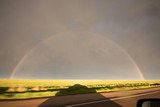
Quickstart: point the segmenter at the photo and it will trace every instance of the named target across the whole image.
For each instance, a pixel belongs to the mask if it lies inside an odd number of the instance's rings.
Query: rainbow
[[[105,36],[101,35],[97,35],[100,36],[102,36],[106,38],[106,39],[110,41],[118,48],[127,56],[136,69],[142,81],[143,80],[145,79],[143,75],[143,73],[140,69],[139,67],[129,53],[123,48],[118,44],[109,38]],[[52,38],[54,36],[50,36],[46,38],[41,41],[32,48],[22,57],[13,70],[10,76],[10,79],[13,79],[17,71],[22,64],[25,60],[39,44],[48,40]],[[90,32],[85,32],[88,33],[92,33]],[[94,34],[95,36],[95,33]]]

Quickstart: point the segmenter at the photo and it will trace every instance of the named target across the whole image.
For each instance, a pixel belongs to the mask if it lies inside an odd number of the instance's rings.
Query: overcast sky
[[[59,79],[142,79],[141,75],[142,73],[145,79],[160,79],[160,0],[0,0],[0,78],[9,78],[11,77],[17,79]]]

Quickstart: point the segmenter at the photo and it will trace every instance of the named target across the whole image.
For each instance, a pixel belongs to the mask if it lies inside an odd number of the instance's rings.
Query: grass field
[[[105,92],[122,90],[126,90],[143,88],[158,87],[160,86],[160,80],[146,80],[142,81],[138,80],[8,80],[2,79],[4,80],[0,80],[0,99],[18,99],[33,98],[51,96],[60,95],[77,94],[95,92]],[[75,84],[79,84],[80,85],[75,85]]]

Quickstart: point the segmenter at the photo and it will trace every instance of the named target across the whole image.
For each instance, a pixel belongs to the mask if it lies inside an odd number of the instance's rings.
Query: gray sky
[[[11,74],[13,78],[22,78],[28,79],[33,78],[38,79],[141,79],[138,69],[142,72],[145,79],[160,79],[160,11],[160,0],[83,0],[0,0],[0,78],[11,78]]]

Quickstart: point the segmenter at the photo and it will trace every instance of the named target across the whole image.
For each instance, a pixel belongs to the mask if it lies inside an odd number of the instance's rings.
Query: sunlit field
[[[108,92],[113,91],[128,90],[135,89],[146,88],[159,87],[160,85],[160,80],[146,80],[142,81],[138,80],[6,80],[2,79],[4,80],[0,80],[0,98],[1,100],[6,99],[19,99],[34,98],[43,97],[54,96],[63,95],[78,94],[89,93],[94,92],[90,90],[95,90],[95,92]],[[80,87],[77,85],[74,84],[78,84],[82,86],[83,87]],[[60,92],[64,92],[60,94],[56,94]],[[84,88],[85,86],[85,89],[81,89]]]

